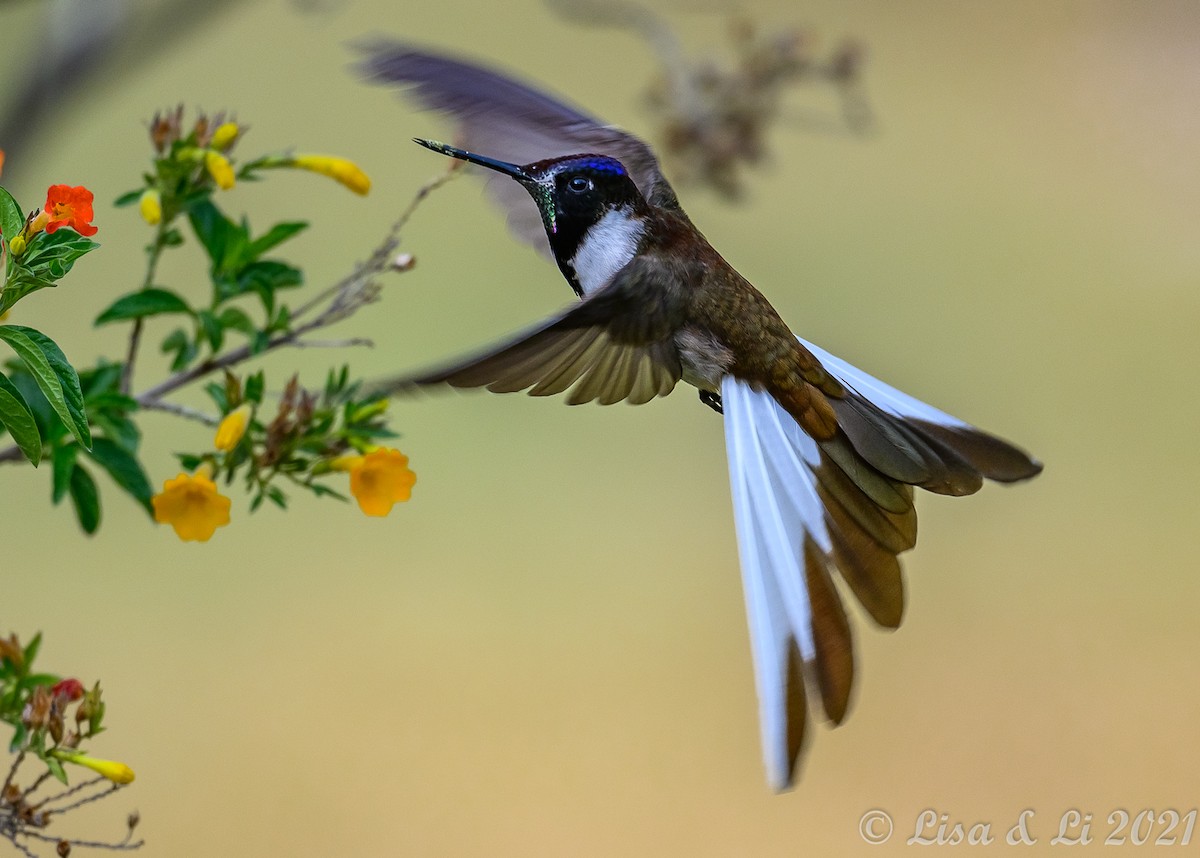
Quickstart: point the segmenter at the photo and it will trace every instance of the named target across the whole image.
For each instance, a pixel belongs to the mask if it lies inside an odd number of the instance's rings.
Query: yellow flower
[[[205,166],[210,175],[219,188],[226,190],[232,188],[235,183],[235,175],[228,159],[222,153],[209,149],[204,154]]]
[[[147,224],[156,225],[162,220],[162,212],[161,197],[158,190],[152,188],[144,191],[139,199],[139,210],[141,215]]]
[[[214,446],[218,451],[229,452],[235,448],[244,435],[249,424],[252,412],[252,406],[248,403],[240,406],[225,416],[219,425],[214,440]]]
[[[175,478],[164,482],[163,491],[152,498],[155,521],[171,524],[179,538],[184,541],[208,541],[218,527],[230,524],[230,499],[219,494],[213,481],[211,466],[206,462],[191,475],[181,473]]]
[[[380,448],[361,456],[343,456],[330,463],[335,470],[350,471],[350,491],[356,499],[363,513],[370,516],[387,516],[395,503],[408,501],[417,476],[408,468],[408,458],[395,449]]]
[[[236,122],[225,122],[216,128],[210,140],[210,147],[219,151],[224,151],[232,144],[239,134],[241,130]]]
[[[296,155],[291,158],[287,165],[329,176],[356,193],[363,195],[367,194],[370,188],[370,178],[353,162],[343,157],[316,155]]]
[[[51,756],[59,760],[88,768],[117,784],[129,784],[136,778],[132,769],[123,763],[94,758],[78,752],[55,749],[49,752]]]

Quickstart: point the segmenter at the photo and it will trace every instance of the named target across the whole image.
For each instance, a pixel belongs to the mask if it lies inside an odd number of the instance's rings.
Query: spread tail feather
[[[854,669],[850,626],[833,580],[838,574],[875,621],[888,628],[900,625],[904,600],[899,554],[916,544],[916,519],[911,483],[935,491],[959,495],[977,489],[984,478],[1007,482],[1034,476],[1042,466],[1018,449],[885,384],[815,346],[803,343],[847,389],[851,406],[834,405],[842,430],[831,440],[818,442],[811,438],[770,394],[728,375],[721,388],[734,513],[759,702],[762,745],[768,781],[776,791],[792,786],[806,731],[808,698],[819,699],[828,719],[838,724],[846,714],[852,689]]]

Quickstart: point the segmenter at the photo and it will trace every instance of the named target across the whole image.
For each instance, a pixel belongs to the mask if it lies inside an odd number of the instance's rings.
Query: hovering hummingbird
[[[436,384],[546,395],[566,393],[567,403],[643,403],[670,393],[681,379],[699,390],[700,400],[723,414],[736,527],[754,664],[767,779],[776,791],[792,785],[805,736],[807,697],[818,697],[827,719],[838,725],[847,713],[854,669],[850,627],[833,579],[838,574],[877,624],[892,629],[901,623],[904,601],[899,555],[916,544],[913,486],[946,495],[971,495],[988,479],[1007,483],[1034,477],[1043,465],[1018,448],[900,391],[793,334],[766,298],[723,259],[691,222],[646,143],[531,87],[480,66],[387,41],[364,44],[360,71],[373,83],[402,85],[424,106],[457,119],[461,144],[489,155],[417,138],[422,146],[488,169],[489,189],[506,209],[517,235],[550,254],[581,301],[506,342],[444,369],[387,382],[392,393]]]

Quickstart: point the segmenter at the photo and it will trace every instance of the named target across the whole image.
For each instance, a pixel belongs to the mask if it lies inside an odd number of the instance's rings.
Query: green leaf
[[[313,482],[305,484],[317,497],[331,497],[348,502],[349,498],[343,494],[323,484]]]
[[[237,330],[251,337],[257,331],[257,327],[247,314],[239,308],[230,306],[225,308],[217,318],[221,325],[225,328]]]
[[[123,364],[102,361],[93,368],[80,373],[80,384],[86,401],[91,404],[94,397],[118,390]]]
[[[20,262],[32,275],[56,280],[64,277],[77,259],[100,246],[98,243],[71,230],[61,229],[53,233],[40,232],[30,240],[28,247]]]
[[[0,229],[6,240],[10,240],[18,234],[24,226],[25,218],[20,207],[8,191],[0,186]]]
[[[266,491],[266,495],[269,500],[281,509],[287,509],[287,499],[286,495],[281,489],[276,486],[269,486]]]
[[[239,277],[239,282],[245,291],[259,291],[267,289],[272,290],[298,286],[303,283],[303,276],[300,270],[285,263],[273,260],[260,260],[242,267]]]
[[[68,491],[72,474],[76,464],[78,453],[81,448],[77,444],[69,443],[54,448],[52,459],[52,501],[55,505],[59,504]]]
[[[93,446],[89,453],[92,459],[98,463],[122,489],[135,498],[146,511],[152,514],[151,498],[154,492],[147,476],[138,459],[115,442],[107,438],[98,437],[93,440]]]
[[[223,414],[227,413],[230,409],[227,391],[225,385],[217,382],[213,382],[208,384],[203,388],[216,405],[219,412]]]
[[[0,327],[0,339],[8,343],[28,367],[31,374],[53,408],[81,445],[87,448],[91,447],[90,431],[85,414],[82,394],[77,374],[60,349],[49,337],[34,329],[22,326],[8,325]]]
[[[256,331],[251,338],[250,347],[250,351],[252,355],[258,355],[266,350],[270,341],[270,335],[263,331]]]
[[[220,350],[224,341],[224,330],[217,318],[207,310],[202,310],[197,314],[202,334],[215,354]]]
[[[48,768],[55,778],[65,785],[68,784],[68,779],[60,761],[53,757],[45,757],[44,761]]]
[[[261,404],[265,386],[265,378],[264,374],[261,370],[245,378],[245,388],[243,394],[245,400],[256,403]]]
[[[96,318],[95,325],[101,325],[113,322],[165,314],[180,313],[192,316],[194,312],[183,298],[171,291],[152,287],[121,297]]]
[[[135,423],[126,416],[124,411],[98,411],[90,414],[90,419],[94,428],[101,430],[102,434],[116,443],[130,453],[136,453],[141,437],[140,431]],[[114,399],[124,399],[124,397],[113,396]]]
[[[25,669],[28,670],[37,656],[42,642],[42,636],[41,632],[37,632],[23,650],[22,655]]]
[[[72,471],[69,483],[69,490],[81,528],[89,535],[94,534],[98,528],[100,521],[100,507],[98,491],[94,479],[82,466],[76,464]]]
[[[112,202],[113,207],[124,207],[130,205],[139,201],[145,189],[137,189],[125,193],[121,195]]]
[[[212,264],[213,275],[239,268],[245,251],[249,243],[247,229],[230,221],[209,199],[205,198],[193,204],[188,211],[189,220],[197,236],[206,250]]]
[[[27,459],[36,467],[40,464],[42,452],[41,438],[32,412],[20,392],[5,375],[0,374],[0,423],[9,433]]]
[[[247,258],[256,259],[262,255],[308,227],[308,222],[281,222],[273,226],[263,235],[253,240],[247,248]]]
[[[175,353],[171,368],[172,372],[177,372],[185,368],[198,355],[198,347],[182,329],[176,329],[163,340],[161,347],[163,353]]]

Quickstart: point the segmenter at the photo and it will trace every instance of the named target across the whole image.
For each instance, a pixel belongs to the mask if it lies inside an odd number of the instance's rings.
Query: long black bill
[[[520,182],[528,183],[534,180],[524,171],[521,166],[475,154],[440,142],[413,137],[413,141],[435,152],[485,167],[510,176]]]

